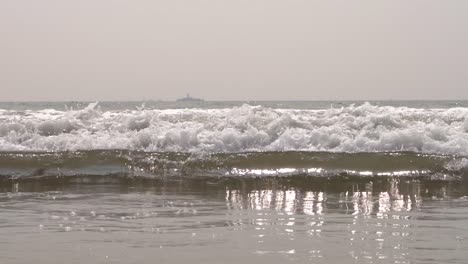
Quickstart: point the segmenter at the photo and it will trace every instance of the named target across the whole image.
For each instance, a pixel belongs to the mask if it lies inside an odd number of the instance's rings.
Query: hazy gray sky
[[[381,1],[347,0],[337,1],[289,0],[0,0],[0,101],[17,100],[115,100],[174,99],[187,93],[210,100],[281,100],[364,99],[468,99],[468,1],[464,0],[395,0]]]

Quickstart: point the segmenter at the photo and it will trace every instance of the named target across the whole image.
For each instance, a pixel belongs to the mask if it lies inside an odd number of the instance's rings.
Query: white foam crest
[[[468,169],[468,159],[466,158],[456,158],[458,159],[454,159],[448,162],[444,165],[444,168],[450,171],[459,171],[464,169]]]
[[[368,103],[336,109],[316,110],[296,110],[274,109],[247,105],[225,109],[187,109],[153,110],[145,109],[103,112],[95,102],[82,110],[59,111],[53,110],[29,111],[0,111],[0,151],[54,151],[108,149],[124,149],[148,151],[218,152],[271,151],[299,150],[308,151],[353,152],[409,151],[435,154],[468,155],[468,108],[434,109],[419,109],[403,107],[377,106]]]

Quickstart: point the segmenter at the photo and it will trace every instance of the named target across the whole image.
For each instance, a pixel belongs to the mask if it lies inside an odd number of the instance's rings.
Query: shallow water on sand
[[[264,179],[183,180],[170,182],[125,180],[113,181],[94,179],[78,182],[37,181],[14,183],[3,183],[0,189],[0,253],[1,263],[134,263],[394,263],[465,263],[468,258],[468,185],[464,180],[447,182],[421,179],[376,178],[313,179],[305,177],[274,178]]]

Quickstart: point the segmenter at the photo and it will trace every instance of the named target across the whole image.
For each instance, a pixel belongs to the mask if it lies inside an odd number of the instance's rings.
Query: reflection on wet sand
[[[327,193],[323,191],[311,191],[304,188],[246,190],[236,189],[227,189],[225,199],[235,225],[241,226],[252,225],[254,234],[260,247],[255,250],[255,254],[277,254],[291,257],[296,260],[304,260],[300,257],[307,255],[309,259],[324,258],[351,259],[356,261],[369,263],[381,260],[387,260],[393,263],[409,263],[409,254],[408,245],[414,238],[411,231],[413,212],[420,209],[423,199],[423,191],[418,181],[401,183],[397,178],[389,182],[386,190],[376,190],[372,182],[351,186],[351,190],[337,193]],[[283,247],[278,247],[278,239],[288,241],[308,241],[308,243],[285,243]],[[347,233],[345,241],[339,238],[338,234],[343,231]]]
[[[336,193],[327,193],[323,191],[309,191],[297,188],[285,189],[283,185],[281,189],[259,189],[252,190],[232,189],[228,187],[226,190],[226,199],[228,208],[235,209],[272,210],[287,213],[313,215],[322,215],[327,208],[335,213],[334,209],[341,208],[345,209],[343,213],[357,215],[376,215],[379,217],[387,213],[392,212],[410,211],[418,207],[421,202],[422,192],[421,187],[418,181],[406,183],[403,190],[399,179],[394,179],[389,182],[387,191],[374,191],[372,182],[365,183],[363,188],[357,185],[352,185],[352,190]],[[440,193],[445,194],[445,188],[441,188]]]
[[[309,177],[247,178],[159,181],[144,181],[121,179],[89,178],[67,181],[63,179],[20,181],[0,185],[1,230],[0,235],[6,243],[0,248],[0,255],[20,260],[16,263],[24,263],[21,253],[26,248],[41,259],[35,263],[49,263],[50,253],[41,246],[52,246],[59,252],[75,255],[79,261],[69,263],[82,263],[84,257],[93,258],[98,255],[108,264],[107,256],[127,262],[143,263],[166,256],[167,263],[187,263],[188,259],[207,260],[219,264],[219,256],[234,263],[259,263],[464,263],[468,252],[467,219],[468,184],[464,181],[457,182],[384,177],[368,178],[313,178]],[[77,250],[73,245],[85,243],[93,254],[84,256],[82,250]],[[140,255],[143,261],[134,261]]]

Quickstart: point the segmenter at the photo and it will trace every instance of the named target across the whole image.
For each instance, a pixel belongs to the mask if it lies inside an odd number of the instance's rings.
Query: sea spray
[[[152,110],[148,109],[103,111],[94,103],[81,110],[60,111],[56,110],[26,110],[22,111],[4,110],[0,111],[0,151],[39,151],[43,152],[111,149],[120,149],[153,152],[188,152],[225,153],[277,151],[345,152],[349,153],[403,151],[431,154],[468,156],[468,108],[426,109],[372,105],[368,103],[344,107],[319,110],[277,109],[249,105],[220,109],[180,109]]]

